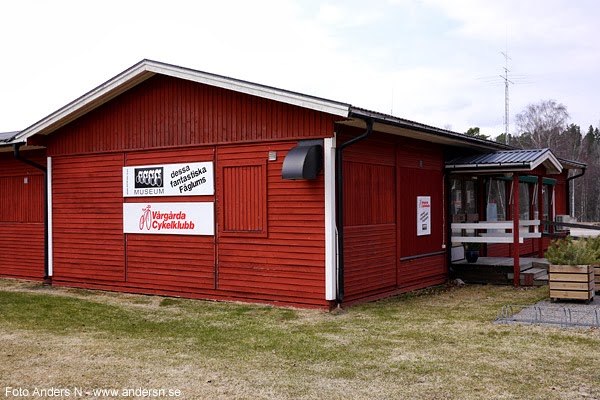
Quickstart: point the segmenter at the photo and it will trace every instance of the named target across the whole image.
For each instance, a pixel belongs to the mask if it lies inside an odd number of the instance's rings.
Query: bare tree
[[[585,162],[588,166],[586,173],[582,178],[571,181],[571,211],[580,221],[600,221],[600,132],[591,126],[586,133],[581,131],[580,126],[576,124],[569,124],[569,115],[565,106],[553,100],[545,100],[535,104],[530,104],[520,113],[516,117],[517,137],[511,139],[510,144],[523,148],[550,148],[556,156],[566,159]]]
[[[562,133],[566,130],[569,117],[568,111],[564,105],[553,100],[545,100],[535,104],[530,104],[520,113],[516,115],[516,126],[519,137],[517,139],[519,147],[538,148],[546,148],[559,149],[563,144],[561,143]]]

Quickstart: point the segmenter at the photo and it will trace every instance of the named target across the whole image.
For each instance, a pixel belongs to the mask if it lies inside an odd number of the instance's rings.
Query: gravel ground
[[[579,328],[582,327],[591,327],[600,328],[600,296],[596,295],[589,303],[574,300],[570,301],[564,300],[552,302],[548,299],[541,301],[534,305],[530,306],[508,305],[504,306],[495,322],[498,323],[510,324],[514,323],[521,324],[549,325],[554,326]]]

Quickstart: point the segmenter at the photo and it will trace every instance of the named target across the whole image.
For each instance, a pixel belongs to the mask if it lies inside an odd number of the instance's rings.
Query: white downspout
[[[337,255],[336,212],[335,208],[336,202],[335,166],[336,144],[336,137],[324,138],[324,169],[325,181],[324,185],[325,219],[325,300],[335,300],[337,289],[336,285],[337,279]]]
[[[52,203],[52,158],[47,156],[47,206],[48,208],[47,213],[48,237],[47,243],[48,249],[47,248],[48,260],[48,276],[51,277],[53,276],[53,216],[52,212],[53,208]]]

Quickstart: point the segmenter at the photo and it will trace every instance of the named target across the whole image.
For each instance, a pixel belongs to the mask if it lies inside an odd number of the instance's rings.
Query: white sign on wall
[[[123,203],[123,225],[124,233],[153,234],[203,235],[214,235],[214,202],[196,202],[192,203]]]
[[[214,195],[214,185],[213,162],[199,162],[197,163],[190,163],[123,167],[123,197],[173,196]]]
[[[431,196],[417,196],[417,236],[431,235]]]

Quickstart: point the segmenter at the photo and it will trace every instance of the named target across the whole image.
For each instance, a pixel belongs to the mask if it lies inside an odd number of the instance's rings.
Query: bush
[[[600,265],[600,236],[595,236],[597,237],[593,237],[586,240],[588,247],[590,247],[594,253],[595,255],[595,260],[592,264],[599,265]]]
[[[553,240],[545,254],[545,256],[552,265],[585,265],[596,264],[598,257],[598,252],[594,250],[588,240],[573,240],[570,236],[565,239]]]

